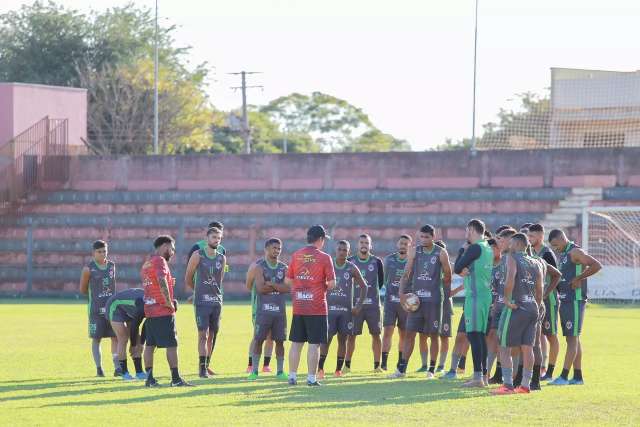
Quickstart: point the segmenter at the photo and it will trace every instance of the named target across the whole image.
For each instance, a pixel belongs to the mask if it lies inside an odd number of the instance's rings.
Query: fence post
[[[34,225],[30,224],[27,229],[27,235],[26,244],[27,242],[26,251],[26,257],[27,255],[26,264],[26,293],[28,296],[32,294],[33,276],[33,226]]]
[[[186,296],[186,284],[184,283],[184,279],[186,271],[186,263],[184,263],[184,259],[187,252],[185,249],[186,240],[185,233],[185,227],[184,220],[185,219],[181,218],[177,237],[176,238],[176,246],[178,263],[177,272],[178,278],[177,276],[176,281],[180,281],[182,284],[179,288],[178,294],[182,297]],[[188,264],[188,259],[186,261]]]

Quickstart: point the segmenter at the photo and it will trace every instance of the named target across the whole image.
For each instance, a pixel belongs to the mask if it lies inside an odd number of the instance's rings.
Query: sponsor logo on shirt
[[[373,299],[371,298],[366,298],[363,300],[363,304],[373,304]]]
[[[296,278],[300,280],[312,280],[313,278],[310,272],[307,268],[304,268],[300,270],[301,271],[297,274]]]
[[[299,291],[297,292],[296,293],[296,299],[300,300],[311,301],[313,300],[313,294],[309,292],[303,291]]]
[[[304,254],[303,257],[303,262],[306,263],[315,263],[315,256],[311,254]]]
[[[400,302],[400,300],[399,296],[393,295],[390,296],[390,301],[393,302]]]
[[[280,312],[280,306],[275,304],[274,304],[265,303],[264,305],[263,303],[263,311],[274,312]]]
[[[328,309],[330,310],[328,311],[336,311],[345,312],[349,311],[347,307],[335,305],[330,305]]]
[[[104,307],[98,309],[99,313],[100,314],[105,314],[106,310],[106,308]]]
[[[215,295],[212,295],[206,294],[202,296],[203,301],[208,302],[221,302],[221,298],[219,296]]]
[[[420,289],[416,291],[416,294],[418,297],[427,298],[431,297],[431,293],[432,292],[421,289]]]
[[[155,299],[150,297],[149,298],[145,298],[144,301],[145,305],[153,305],[157,303]]]

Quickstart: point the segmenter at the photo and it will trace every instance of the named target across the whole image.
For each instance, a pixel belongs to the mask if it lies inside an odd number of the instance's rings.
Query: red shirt
[[[293,253],[291,262],[287,271],[287,277],[293,280],[293,285],[291,291],[294,315],[327,315],[327,304],[326,300],[327,282],[335,279],[335,274],[332,260],[330,256],[313,246],[307,246]]]
[[[171,275],[167,262],[162,256],[154,255],[143,264],[141,272],[144,295],[144,310],[146,318],[155,317],[168,316],[174,314],[175,310],[166,306],[165,298],[160,287],[160,278],[164,277],[168,284],[170,298],[173,300],[175,280]]]

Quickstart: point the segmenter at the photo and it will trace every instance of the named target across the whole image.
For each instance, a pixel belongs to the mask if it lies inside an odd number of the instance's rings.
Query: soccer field
[[[222,328],[211,366],[220,374],[205,381],[197,378],[196,338],[192,307],[182,303],[177,315],[181,373],[198,387],[146,389],[141,382],[124,382],[109,376],[113,370],[108,343],[103,341],[103,365],[108,378],[95,378],[89,340],[86,336],[86,305],[66,302],[19,303],[3,299],[0,309],[3,344],[0,350],[0,425],[174,425],[341,425],[345,424],[480,425],[512,423],[558,425],[640,425],[638,354],[640,350],[640,310],[635,306],[590,305],[587,310],[583,343],[585,350],[584,366],[585,386],[546,387],[532,394],[494,397],[485,391],[459,388],[460,381],[424,380],[422,374],[410,374],[407,379],[392,381],[372,372],[370,340],[366,335],[359,339],[351,375],[338,379],[328,378],[322,388],[292,387],[265,374],[256,382],[246,382],[247,349],[250,336],[250,306],[245,304],[227,304],[223,312]],[[155,373],[161,383],[167,384],[170,376],[163,351],[156,352]],[[419,366],[419,354],[413,353],[408,372],[414,372]],[[334,345],[326,365],[330,372],[336,364]],[[395,364],[397,353],[395,346],[389,358]]]

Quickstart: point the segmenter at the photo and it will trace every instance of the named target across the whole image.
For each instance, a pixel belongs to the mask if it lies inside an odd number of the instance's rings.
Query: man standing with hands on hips
[[[314,225],[307,230],[307,246],[293,253],[286,275],[285,284],[291,287],[291,291],[293,314],[290,331],[289,339],[292,343],[289,354],[289,385],[297,385],[297,369],[299,364],[301,351],[305,341],[309,344],[307,359],[308,370],[307,385],[312,386],[319,386],[316,376],[320,353],[320,345],[327,343],[328,327],[327,306],[326,295],[327,291],[334,288],[336,283],[333,262],[330,256],[321,250],[329,237],[322,225]]]

